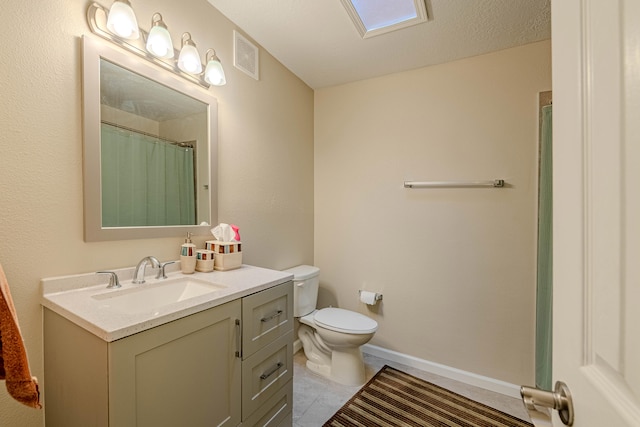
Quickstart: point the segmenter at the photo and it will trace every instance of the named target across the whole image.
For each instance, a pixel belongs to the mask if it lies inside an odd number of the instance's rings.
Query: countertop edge
[[[119,324],[111,328],[104,323],[100,324],[100,316],[93,316],[93,319],[89,319],[73,311],[69,306],[65,306],[59,302],[65,295],[84,291],[103,284],[96,285],[96,275],[92,273],[46,279],[41,280],[42,290],[41,305],[105,341],[112,342],[126,337],[224,304],[293,280],[293,275],[285,272],[246,265],[242,265],[244,269],[232,270],[216,274],[206,273],[196,273],[197,277],[201,279],[209,277],[211,281],[224,282],[224,277],[233,278],[230,283],[235,283],[243,280],[243,275],[247,275],[247,281],[253,282],[246,287],[240,287],[235,291],[233,286],[229,286],[231,291],[221,296],[212,295],[209,299],[203,297],[195,298],[190,305],[179,304],[182,306],[156,317],[138,318],[131,323]],[[124,276],[128,276],[129,269],[120,269]],[[87,286],[79,286],[78,282],[85,282]],[[65,292],[64,282],[70,284]],[[255,278],[262,275],[264,280]],[[92,317],[90,312],[86,317]]]

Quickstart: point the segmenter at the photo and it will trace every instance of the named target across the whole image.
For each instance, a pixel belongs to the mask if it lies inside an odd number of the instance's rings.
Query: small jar
[[[196,251],[196,263],[195,270],[201,272],[210,272],[214,270],[214,252],[210,250],[204,249]]]

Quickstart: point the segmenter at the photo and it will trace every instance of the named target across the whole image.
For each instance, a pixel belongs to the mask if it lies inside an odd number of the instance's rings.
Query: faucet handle
[[[110,274],[109,283],[107,286],[108,289],[115,288],[120,288],[121,286],[119,282],[119,279],[116,272],[111,271],[99,271],[95,273],[98,274]]]
[[[176,263],[176,261],[168,261],[163,263],[159,263],[158,267],[158,271],[156,277],[156,279],[167,279],[167,277],[165,271],[165,266]]]

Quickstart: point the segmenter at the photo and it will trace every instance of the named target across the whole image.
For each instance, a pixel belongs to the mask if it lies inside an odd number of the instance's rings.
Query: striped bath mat
[[[433,426],[498,427],[533,427],[533,425],[507,414],[390,367],[385,366],[330,419],[325,423],[323,427],[350,427],[354,426],[371,427],[379,426],[390,427],[406,426],[425,427]]]

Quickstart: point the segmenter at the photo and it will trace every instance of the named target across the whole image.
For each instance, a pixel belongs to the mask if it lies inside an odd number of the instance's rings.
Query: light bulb
[[[109,31],[125,39],[135,39],[139,38],[139,30],[137,20],[128,0],[116,0],[110,8],[107,20],[107,27]]]
[[[147,40],[146,49],[155,56],[162,58],[169,59],[174,57],[174,50],[170,35],[161,15],[159,13],[155,13],[152,18],[152,27],[148,35]]]
[[[204,78],[207,83],[217,86],[221,86],[226,84],[226,79],[223,67],[219,59],[215,53],[214,49],[209,49],[206,54],[207,62],[204,74]],[[213,54],[209,55],[210,51]]]
[[[198,52],[194,42],[192,41],[189,33],[184,33],[182,39],[182,45],[177,64],[180,69],[191,74],[198,74],[202,72],[202,66]]]

